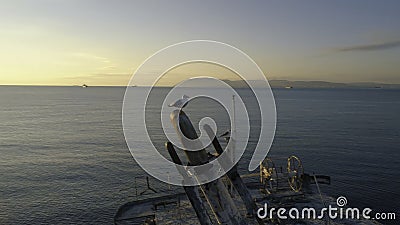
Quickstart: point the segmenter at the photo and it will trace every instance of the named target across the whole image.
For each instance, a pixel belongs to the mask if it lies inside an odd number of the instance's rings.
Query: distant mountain
[[[321,81],[299,81],[277,80],[270,80],[269,83],[272,88],[383,88],[400,89],[400,84],[394,84],[376,83],[370,82],[348,83],[341,83]],[[243,81],[239,81],[223,80],[227,83],[233,87],[238,88],[247,87],[247,84]],[[260,82],[252,79],[249,83],[256,87],[260,87],[262,86]]]
[[[270,85],[275,88],[283,88],[287,87],[300,88],[345,88],[349,87],[349,85],[344,83],[335,83],[323,81],[298,81],[278,80],[270,80]]]
[[[389,84],[381,83],[365,82],[360,82],[356,83],[350,83],[351,85],[355,87],[374,88],[393,88],[397,89],[400,88],[400,84]]]

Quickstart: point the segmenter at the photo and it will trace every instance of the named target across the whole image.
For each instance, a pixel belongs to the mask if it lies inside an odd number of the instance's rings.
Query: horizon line
[[[310,82],[308,83],[315,82],[319,82],[335,84],[344,85],[370,84],[383,85],[389,85],[400,86],[400,83],[388,83],[380,82],[368,81],[346,82],[335,82],[320,80],[292,80],[278,79],[274,79],[272,80],[268,80],[268,82],[272,88],[271,82],[276,81],[297,82]],[[0,86],[19,86],[24,87],[22,86],[39,87],[81,87],[85,84],[80,85],[74,84],[73,85],[69,84],[0,84]],[[87,87],[126,87],[130,86],[135,87],[149,87],[151,86],[135,85],[112,85],[101,84],[97,85],[87,85]],[[153,86],[156,87],[175,87],[171,85],[156,85],[158,86]],[[229,82],[236,82],[241,80],[226,80]],[[251,80],[254,81],[256,80]]]

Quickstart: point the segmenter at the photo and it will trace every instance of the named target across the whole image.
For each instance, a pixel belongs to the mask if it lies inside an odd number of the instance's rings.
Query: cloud
[[[73,52],[75,53],[70,53],[70,56],[74,57],[75,61],[77,58],[80,62],[85,61],[82,63],[86,63],[86,66],[90,66],[89,65],[96,67],[96,70],[113,70],[117,69],[117,65],[114,63],[108,58],[100,56],[93,54],[82,52]]]
[[[95,74],[90,74],[84,75],[70,76],[65,78],[68,79],[88,79],[92,80],[94,79],[115,78],[128,78],[133,74],[125,73],[97,73]]]
[[[395,48],[400,46],[400,40],[395,40],[397,41],[392,41],[377,43],[361,45],[357,45],[344,47],[339,47],[334,49],[334,51],[338,52],[342,52],[361,51],[373,51],[390,49]]]
[[[106,70],[115,70],[117,67],[114,65],[109,65],[111,66],[106,66],[99,69]]]
[[[75,52],[77,53],[72,53],[71,55],[78,58],[82,59],[91,60],[99,61],[105,63],[110,63],[110,60],[107,58],[91,54],[87,53],[79,52]]]

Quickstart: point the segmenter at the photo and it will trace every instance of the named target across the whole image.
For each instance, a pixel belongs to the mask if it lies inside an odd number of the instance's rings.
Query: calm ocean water
[[[0,86],[0,93],[0,175],[0,224],[112,224],[114,215],[119,206],[133,198],[133,177],[145,175],[133,159],[125,143],[121,122],[121,111],[124,88],[110,87],[93,87],[84,89],[77,87],[26,87]],[[306,172],[332,176],[332,186],[322,186],[322,191],[334,196],[345,195],[352,206],[368,206],[378,211],[393,211],[399,214],[400,202],[400,90],[366,89],[343,90],[335,89],[274,89],[278,115],[277,133],[269,156],[277,158],[284,157],[294,154],[302,159]],[[228,126],[216,111],[199,103],[188,109],[188,114],[195,117],[204,114],[215,114],[216,120],[221,120],[221,126]],[[158,146],[163,146],[165,140],[162,135],[152,135]],[[162,95],[167,89],[160,88],[155,90],[154,96]],[[157,115],[156,106],[159,102],[153,102],[154,106],[149,106],[151,113]],[[248,153],[239,166],[246,169]],[[253,124],[257,124],[257,117],[253,117]],[[250,95],[246,91],[242,91],[242,95]],[[151,128],[157,129],[157,122]]]

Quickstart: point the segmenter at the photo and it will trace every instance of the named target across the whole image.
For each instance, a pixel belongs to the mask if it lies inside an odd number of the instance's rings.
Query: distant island
[[[392,84],[380,83],[368,82],[346,83],[341,83],[321,81],[299,81],[277,80],[269,80],[269,83],[272,88],[284,88],[288,89],[297,88],[373,88],[380,89],[378,88],[391,89],[400,89],[400,84]],[[244,81],[240,81],[224,80],[224,81],[233,87],[238,88],[245,87],[247,86]],[[260,84],[255,80],[254,79],[248,82],[256,87]]]

